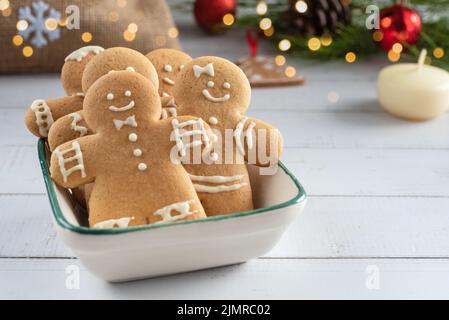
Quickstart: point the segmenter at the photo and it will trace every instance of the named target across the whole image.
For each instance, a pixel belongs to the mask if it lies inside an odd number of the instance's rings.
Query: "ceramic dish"
[[[38,153],[50,203],[53,213],[53,220],[59,236],[67,246],[73,250],[87,269],[97,276],[111,282],[124,281],[190,271],[239,263],[261,256],[273,248],[292,221],[303,211],[306,201],[305,191],[291,172],[281,163],[275,175],[267,176],[259,175],[258,168],[249,166],[256,210],[223,216],[166,224],[140,226],[121,229],[93,229],[83,226],[82,214],[66,190],[55,185],[49,176],[48,161],[48,151],[44,139],[38,142]]]

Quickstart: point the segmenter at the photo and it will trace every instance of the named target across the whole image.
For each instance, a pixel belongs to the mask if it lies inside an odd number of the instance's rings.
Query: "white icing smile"
[[[212,102],[218,103],[221,102],[225,102],[229,100],[230,98],[230,94],[225,94],[224,96],[220,97],[215,97],[212,95],[210,93],[207,89],[204,89],[202,92],[203,96],[208,100]]]
[[[164,79],[163,77],[163,81],[168,84],[174,86],[175,84],[175,82],[171,79],[169,77],[165,77]]]
[[[134,100],[127,105],[122,107],[110,106],[109,109],[110,111],[117,112],[124,112],[129,110],[133,108],[134,108],[135,104]]]

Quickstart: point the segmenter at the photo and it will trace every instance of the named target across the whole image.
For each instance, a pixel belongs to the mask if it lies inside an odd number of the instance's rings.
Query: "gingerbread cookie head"
[[[152,82],[154,87],[159,88],[159,82],[156,70],[150,61],[143,55],[137,51],[128,48],[118,47],[114,47],[106,50],[92,59],[87,65],[82,78],[82,84],[83,92],[86,92],[98,79],[107,74],[116,71],[122,71],[135,72],[141,74]]]
[[[160,119],[161,113],[161,105],[160,98],[154,85],[145,77],[137,72],[117,71],[106,75],[102,77],[92,85],[86,94],[83,107],[85,119],[93,131],[100,133],[108,132],[115,133],[125,127],[137,127],[136,117],[139,121],[139,127],[150,121],[156,121]]]
[[[244,114],[249,106],[251,91],[250,85],[247,78],[240,68],[233,63],[223,58],[206,56],[195,59],[188,63],[179,74],[177,78],[177,85],[173,93],[179,108],[183,114],[190,114],[207,119],[216,115],[222,115],[232,113]]]
[[[104,51],[103,47],[95,46],[87,46],[79,49],[75,51],[70,54],[65,58],[65,62],[62,69],[61,76],[62,85],[66,93],[70,96],[76,95],[83,96],[82,79],[83,73],[87,65],[92,59],[94,57]]]
[[[178,50],[172,49],[162,48],[150,52],[146,56],[152,63],[156,69],[157,73],[158,73],[160,86],[159,87],[159,94],[164,97],[165,96],[171,96],[174,88],[177,74],[179,73],[186,64],[192,60],[190,56],[183,52]]]

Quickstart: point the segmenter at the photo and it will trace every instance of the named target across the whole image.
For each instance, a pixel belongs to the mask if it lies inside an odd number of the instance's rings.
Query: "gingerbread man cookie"
[[[159,93],[162,98],[162,118],[165,119],[176,115],[176,102],[173,96],[173,91],[176,84],[176,76],[188,62],[192,60],[190,56],[180,50],[161,48],[163,49],[157,49],[147,54],[146,57],[152,62],[155,67],[159,77],[159,84],[160,82]]]
[[[157,89],[159,82],[157,72],[149,60],[143,55],[132,49],[116,47],[108,49],[103,52],[92,59],[85,69],[82,77],[83,91],[87,91],[94,82],[102,76],[111,72],[123,70],[130,72],[136,72],[141,74],[150,80]],[[68,141],[93,133],[87,124],[84,119],[83,111],[71,113],[55,122],[48,135],[48,139],[50,150],[54,150],[58,146]]]
[[[66,57],[62,70],[61,78],[62,84],[67,96],[58,99],[48,100],[39,99],[34,101],[29,109],[27,110],[25,119],[26,125],[30,132],[38,137],[47,137],[50,128],[56,120],[68,114],[82,109],[84,94],[82,88],[82,75],[89,61],[95,56],[104,51],[103,47],[93,46],[88,46],[76,50]]]
[[[175,120],[160,120],[161,112],[160,98],[156,88],[147,78],[136,72],[118,71],[103,76],[93,84],[86,94],[84,105],[85,120],[95,133],[66,143],[55,150],[51,158],[51,177],[62,187],[74,187],[95,181],[89,201],[89,222],[91,227],[102,228],[123,227],[204,218],[205,214],[188,174],[180,163],[173,160],[170,155],[173,148],[179,148],[178,144],[170,140],[170,136],[182,126],[185,128],[191,125],[203,123],[200,119],[189,117],[180,117]],[[201,131],[201,138],[207,136],[205,129]]]
[[[174,95],[178,105],[178,115],[190,115],[201,118],[208,122],[220,138],[216,145],[221,151],[213,164],[185,164],[185,168],[189,173],[199,197],[208,216],[234,213],[253,209],[252,193],[247,169],[244,161],[237,161],[239,157],[248,160],[250,155],[254,156],[252,162],[259,166],[267,166],[272,165],[260,154],[269,154],[271,160],[277,164],[282,148],[282,136],[274,127],[259,120],[244,116],[250,102],[251,90],[248,80],[240,68],[228,60],[216,57],[202,57],[189,62],[178,75]]]

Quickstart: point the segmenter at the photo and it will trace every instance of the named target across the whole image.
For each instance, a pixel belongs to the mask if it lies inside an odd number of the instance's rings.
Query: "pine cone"
[[[339,24],[348,25],[351,21],[351,13],[349,1],[345,0],[303,0],[307,5],[307,10],[301,14],[296,8],[296,4],[299,0],[290,0],[290,9],[284,13],[284,25],[280,28],[293,35],[315,35],[319,36],[325,33],[334,33],[337,29]]]

